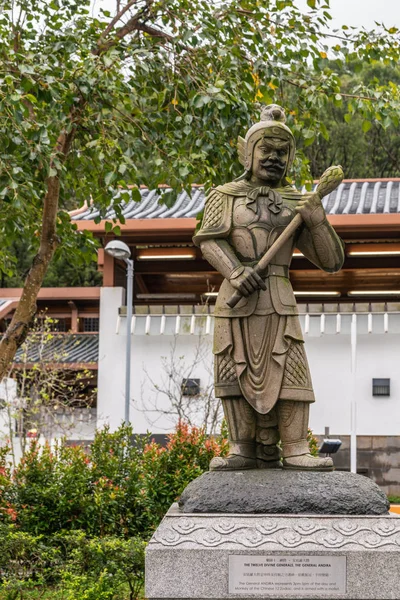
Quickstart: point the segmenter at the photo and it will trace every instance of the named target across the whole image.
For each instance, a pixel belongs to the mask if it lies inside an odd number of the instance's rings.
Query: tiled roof
[[[333,192],[322,200],[327,214],[355,214],[400,213],[400,179],[392,180],[363,180],[345,181]],[[163,193],[171,189],[163,188],[159,194],[154,190],[140,189],[141,201],[137,202],[131,200],[123,206],[122,213],[125,219],[138,219],[195,217],[204,207],[205,194],[202,187],[194,187],[190,196],[185,192],[181,192],[171,209],[164,205],[160,205],[159,201]],[[101,213],[93,207],[85,207],[80,211],[72,211],[71,220],[93,220]],[[115,212],[110,206],[104,218],[111,219],[115,217]]]
[[[15,306],[18,300],[17,298],[0,298],[0,319],[2,319],[6,317],[11,311]],[[1,294],[1,289],[0,292]]]
[[[39,342],[30,344],[27,353],[27,357],[23,356],[23,352],[22,348],[18,349],[15,359],[16,364],[23,362],[30,363],[46,362],[44,363],[63,363],[67,364],[76,363],[98,363],[99,336],[96,334],[60,334],[54,333],[51,340],[47,341],[43,348]]]

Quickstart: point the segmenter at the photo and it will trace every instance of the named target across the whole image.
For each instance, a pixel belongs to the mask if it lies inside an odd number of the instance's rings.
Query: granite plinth
[[[399,598],[400,574],[398,567],[400,559],[400,517],[394,515],[368,516],[217,514],[183,514],[176,503],[167,514],[150,541],[146,553],[146,596],[149,600],[184,599],[224,599],[247,600],[251,598],[291,599],[386,600]],[[237,576],[231,562],[245,559],[251,564],[252,556],[258,562],[266,559],[298,561],[302,564],[318,561],[321,566],[340,563],[341,573],[332,573],[338,587],[326,587],[321,576],[313,589],[298,576],[300,591],[291,590],[290,576],[285,573],[287,584],[275,584],[273,579],[269,591],[260,591],[232,593],[232,580]]]
[[[182,512],[189,513],[279,514],[376,515],[386,514],[389,509],[389,503],[386,496],[378,486],[370,479],[361,475],[345,472],[315,472],[259,469],[255,470],[224,472],[208,472],[190,483],[183,492],[179,502]]]

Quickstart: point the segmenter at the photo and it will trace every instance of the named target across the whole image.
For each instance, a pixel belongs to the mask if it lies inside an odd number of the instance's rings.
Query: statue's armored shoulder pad
[[[203,218],[200,229],[193,238],[194,244],[199,245],[204,239],[221,238],[227,237],[231,228],[232,202],[228,195],[217,188],[210,191],[206,199]]]
[[[235,181],[227,183],[217,187],[216,190],[232,196],[239,196],[246,195],[249,190],[252,188],[247,181],[243,180],[241,181]]]

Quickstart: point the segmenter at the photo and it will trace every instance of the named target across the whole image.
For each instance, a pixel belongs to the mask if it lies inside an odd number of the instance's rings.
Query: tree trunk
[[[35,257],[31,268],[26,278],[21,297],[10,323],[0,344],[0,382],[6,374],[19,347],[25,339],[31,322],[36,312],[36,300],[48,267],[54,253],[56,245],[56,219],[57,215],[60,185],[58,176],[48,178],[46,195],[44,201],[41,240],[39,250]]]

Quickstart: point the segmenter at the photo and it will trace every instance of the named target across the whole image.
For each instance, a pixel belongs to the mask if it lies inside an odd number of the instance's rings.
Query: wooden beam
[[[70,300],[69,302],[68,300],[68,304],[71,308],[71,332],[74,333],[78,333],[79,329],[78,312],[77,306],[76,306],[75,302]]]
[[[205,260],[201,259],[196,261],[188,260],[176,260],[170,261],[166,260],[140,261],[135,262],[135,273],[151,274],[190,273],[214,273],[215,269]]]
[[[197,222],[196,218],[157,218],[153,219],[127,219],[124,224],[119,225],[123,236],[125,233],[134,233],[151,237],[155,235],[166,234],[170,236],[175,233],[184,234],[191,238],[194,234],[194,232]],[[85,220],[80,220],[76,224],[79,231],[86,230],[91,231],[94,233],[103,235],[105,232],[105,223],[108,221],[104,220],[97,224],[93,221]]]
[[[98,363],[86,363],[82,362],[78,363],[72,363],[42,362],[40,367],[45,369],[70,370],[89,370],[98,371]],[[15,362],[13,365],[13,369],[31,369],[35,367],[38,363],[22,363]]]
[[[39,290],[38,299],[42,300],[96,300],[100,299],[100,295],[101,287],[44,287]],[[22,288],[0,288],[0,298],[10,298],[18,300],[22,293]]]
[[[389,233],[393,234],[396,238],[400,238],[400,213],[381,213],[379,214],[361,214],[329,215],[327,217],[332,226],[334,227],[338,234],[347,237],[351,236],[354,238],[365,235],[371,238],[375,238],[384,237]]]
[[[103,258],[102,262],[103,270],[103,287],[114,287],[115,281],[115,259],[103,250]]]
[[[371,268],[374,269],[386,269],[397,268],[400,264],[400,256],[351,256],[345,258],[343,269],[358,270],[363,270]],[[289,270],[296,272],[300,272],[306,270],[314,270],[318,272],[321,272],[319,268],[313,264],[304,257],[293,259]]]

